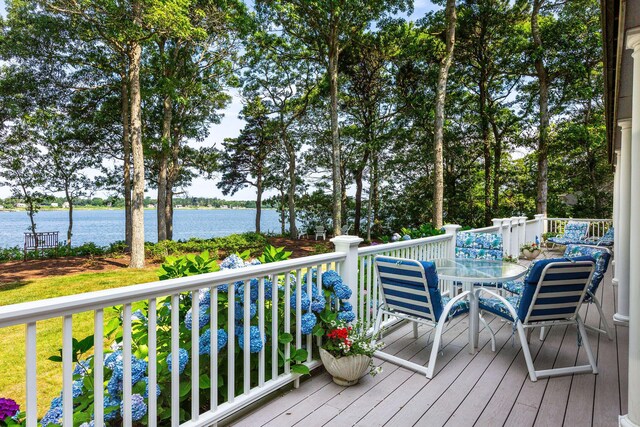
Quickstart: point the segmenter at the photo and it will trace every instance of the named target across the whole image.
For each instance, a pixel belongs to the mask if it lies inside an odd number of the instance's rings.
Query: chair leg
[[[442,316],[438,322],[434,334],[434,338],[430,355],[429,362],[427,368],[427,372],[426,377],[430,379],[434,376],[433,375],[438,354],[440,351],[441,339],[445,324],[446,324],[446,316]]]
[[[528,370],[531,381],[533,382],[537,381],[537,377],[529,347],[524,329],[520,321],[517,321],[517,329],[520,340],[521,341],[522,351],[524,355]]]
[[[383,308],[381,306],[378,311],[374,326],[374,329],[372,333],[371,344],[374,345],[376,343],[380,329],[382,316],[382,312]]]
[[[418,323],[416,322],[412,322],[413,324],[413,333],[414,339],[418,339]]]
[[[611,328],[603,311],[601,304],[598,299],[595,295],[592,295],[592,299],[594,304],[595,304],[600,316],[601,322],[603,323],[604,329],[606,335],[609,340],[613,340],[613,332]]]
[[[486,321],[486,320],[480,313],[479,317],[480,321],[489,332],[491,336],[491,341],[492,351],[494,352],[496,351],[496,347],[495,334]]]
[[[587,354],[588,359],[592,369],[593,374],[598,374],[598,369],[596,363],[596,361],[591,348],[585,328],[584,324],[579,314],[576,319],[578,325],[578,329],[580,334],[582,338],[583,347],[584,347]]]
[[[540,328],[540,334],[539,338],[541,342],[542,341],[545,339],[546,329],[544,326]]]

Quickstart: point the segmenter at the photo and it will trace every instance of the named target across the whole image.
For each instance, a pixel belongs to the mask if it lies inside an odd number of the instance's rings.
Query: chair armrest
[[[440,314],[440,319],[446,319],[448,316],[451,309],[455,303],[464,298],[469,294],[472,292],[470,291],[465,291],[450,300],[449,301],[445,306],[443,309],[441,316]]]

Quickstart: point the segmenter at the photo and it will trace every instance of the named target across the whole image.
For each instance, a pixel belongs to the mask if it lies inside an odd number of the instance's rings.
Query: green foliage
[[[415,228],[401,228],[401,236],[408,235],[413,239],[428,237],[444,234],[444,230],[435,228],[433,226],[430,222],[419,226]]]
[[[162,265],[159,272],[159,279],[162,280],[190,276],[218,271],[219,267],[215,257],[210,257],[209,252],[205,251],[198,255],[190,254],[179,258],[171,257],[167,257],[165,261]]]
[[[286,251],[284,247],[275,248],[275,247],[271,245],[267,245],[264,250],[262,255],[257,258],[262,263],[267,263],[286,260],[292,255],[292,251]]]

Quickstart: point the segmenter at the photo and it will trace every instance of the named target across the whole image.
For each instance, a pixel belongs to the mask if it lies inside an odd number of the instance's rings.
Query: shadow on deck
[[[259,403],[241,418],[230,421],[226,425],[247,426],[370,426],[500,426],[618,426],[618,414],[626,413],[627,395],[628,331],[626,327],[614,326],[615,336],[612,341],[593,332],[588,332],[599,369],[599,375],[578,375],[530,381],[518,339],[513,339],[511,326],[487,314],[487,319],[496,333],[497,344],[496,353],[492,352],[488,333],[481,331],[478,353],[469,355],[467,344],[467,317],[462,317],[454,320],[443,336],[443,352],[438,359],[435,376],[431,380],[394,365],[377,361],[383,368],[383,372],[374,378],[365,375],[358,385],[346,388],[334,384],[328,374],[320,370],[300,384],[299,389],[290,389]],[[576,327],[554,326],[542,343],[534,332],[531,342],[531,349],[537,369],[586,363],[586,354],[577,344]],[[411,326],[405,325],[388,333],[384,338],[387,350],[401,357],[424,364],[428,362],[427,328],[421,328],[420,338],[414,341]],[[610,320],[615,311],[615,290],[611,283],[611,276],[608,272],[599,291],[605,313]],[[587,324],[597,326],[599,322],[598,312],[593,305],[583,305],[583,314]]]

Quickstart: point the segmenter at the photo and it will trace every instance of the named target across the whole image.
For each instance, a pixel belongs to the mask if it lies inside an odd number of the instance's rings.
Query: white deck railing
[[[62,340],[63,425],[73,425],[73,318],[79,314],[91,311],[94,322],[93,331],[83,331],[87,335],[94,334],[94,355],[93,384],[104,384],[104,353],[105,309],[121,304],[121,346],[123,358],[123,385],[122,400],[125,426],[131,426],[132,367],[131,357],[133,353],[132,328],[140,326],[135,324],[132,309],[137,302],[148,302],[148,390],[156,390],[158,367],[165,361],[157,359],[158,347],[157,336],[165,319],[159,319],[158,313],[166,303],[178,308],[187,298],[191,300],[192,320],[190,361],[191,365],[190,416],[183,426],[203,426],[210,425],[263,396],[297,379],[299,375],[292,372],[289,360],[279,367],[279,348],[283,348],[284,358],[288,359],[293,349],[305,348],[308,352],[307,366],[313,367],[319,364],[311,357],[317,345],[311,334],[303,335],[300,327],[302,314],[301,299],[304,279],[306,275],[306,292],[312,296],[312,269],[317,269],[316,280],[321,281],[321,273],[330,269],[340,270],[345,258],[345,253],[336,252],[273,263],[115,289],[0,307],[0,328],[25,324],[26,344],[25,377],[27,426],[36,427],[38,415],[44,412],[37,404],[39,388],[36,348],[38,344],[37,322],[59,318],[63,323]],[[253,279],[258,279],[259,287],[256,314],[252,316],[250,304],[243,304],[243,349],[236,360],[236,304],[225,304],[226,294],[219,287],[228,283],[227,295],[233,295],[240,284],[248,284]],[[199,311],[201,289],[210,292],[210,307],[216,307],[210,314],[210,366],[200,366],[199,342],[200,338]],[[184,319],[175,308],[163,326],[171,335],[171,360],[174,367],[179,365],[180,327]],[[174,368],[171,374],[171,425],[179,425],[180,413],[186,409],[180,406],[181,384],[179,370]],[[264,343],[256,358],[250,352],[250,319],[255,316]],[[95,387],[94,396],[95,426],[103,426],[104,387]],[[155,393],[150,392],[148,402],[148,426],[166,425],[167,421],[158,421],[158,404]],[[225,315],[228,320],[228,342],[225,349],[218,354],[218,318]],[[226,356],[226,380],[226,400],[218,392],[217,384],[219,360]],[[211,380],[209,403],[204,409],[201,401],[200,380],[201,374],[206,374]],[[294,335],[293,343],[278,345],[278,330]],[[284,304],[278,304],[278,282],[293,285],[284,287]],[[273,285],[272,300],[265,298],[265,280],[270,280]],[[250,286],[244,286],[244,300],[250,300]],[[292,289],[295,294],[295,306],[291,307],[290,301]],[[271,309],[270,324],[266,323],[267,313]],[[242,385],[236,386],[236,380],[242,375]],[[56,348],[51,348],[51,354],[56,353]]]
[[[571,220],[577,221],[590,222],[588,237],[596,239],[603,237],[606,232],[613,224],[613,220],[609,219],[594,219],[572,218],[544,218],[545,226],[544,232],[548,232],[560,234],[564,233],[564,228],[567,222]]]
[[[454,257],[458,225],[448,225],[443,235],[359,248],[360,239],[351,235],[332,239],[337,252],[255,266],[102,291],[0,307],[0,329],[17,325],[25,325],[26,350],[25,373],[27,426],[36,427],[38,415],[45,411],[37,405],[39,389],[36,348],[38,344],[37,323],[51,319],[62,319],[62,372],[64,425],[72,425],[73,413],[73,336],[74,316],[89,312],[94,320],[93,331],[82,331],[87,335],[93,332],[95,338],[93,380],[95,384],[105,384],[104,352],[105,309],[120,305],[121,324],[117,333],[122,335],[120,344],[123,356],[123,425],[131,426],[132,367],[131,356],[134,352],[132,333],[140,328],[131,313],[141,302],[149,306],[146,320],[149,390],[154,390],[157,383],[158,368],[164,361],[158,359],[158,333],[162,330],[171,335],[170,344],[172,366],[179,365],[178,356],[182,338],[179,330],[185,319],[179,310],[171,310],[169,319],[159,317],[159,313],[165,306],[178,307],[187,299],[192,311],[192,329],[186,334],[191,343],[199,343],[199,316],[201,307],[217,307],[209,312],[209,325],[211,333],[208,366],[200,366],[199,345],[192,345],[190,355],[190,409],[180,406],[181,376],[176,368],[171,374],[170,389],[171,425],[204,426],[217,422],[251,403],[299,378],[291,369],[290,355],[298,349],[307,349],[308,355],[305,364],[312,369],[320,363],[313,358],[321,340],[301,331],[301,318],[306,312],[301,305],[302,290],[312,295],[312,282],[321,289],[322,272],[335,269],[354,292],[351,301],[357,319],[368,328],[373,324],[381,298],[373,261],[376,254],[423,260]],[[533,241],[545,231],[560,230],[567,218],[545,218],[538,214],[534,220],[516,217],[493,220],[493,226],[468,231],[502,233],[504,254],[517,257],[521,244]],[[254,316],[250,304],[241,304],[242,316],[236,316],[236,304],[227,304],[227,295],[234,295],[238,286],[250,283],[253,278],[258,282],[258,294]],[[104,387],[96,387],[93,393],[95,426],[103,426]],[[166,418],[160,423],[158,419],[158,400],[154,392],[148,395],[148,426],[166,424]],[[260,353],[250,353],[250,324],[253,317],[263,343]],[[227,319],[228,344],[219,354],[217,344],[218,319]],[[611,221],[604,219],[590,219],[593,237],[602,236]],[[202,399],[199,380],[203,373],[212,378],[209,395]],[[219,369],[224,369],[226,383],[223,394],[218,392],[217,382]],[[236,328],[242,328],[243,350],[236,350]],[[279,343],[279,333],[291,334],[294,338],[291,343]],[[200,292],[209,292],[210,305],[200,305]],[[272,286],[271,300],[265,296],[265,286],[269,281]],[[251,286],[244,286],[244,300],[250,300]],[[189,419],[180,425],[180,413],[186,411]],[[284,285],[281,297],[275,289],[278,284]],[[449,284],[441,284],[445,291]]]

